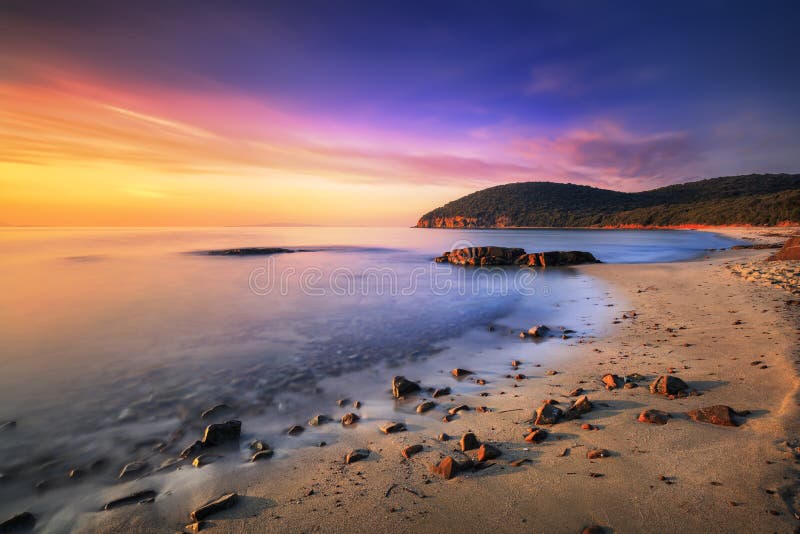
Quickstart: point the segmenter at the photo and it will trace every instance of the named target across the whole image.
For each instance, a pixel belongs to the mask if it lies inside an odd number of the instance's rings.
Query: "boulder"
[[[477,455],[477,460],[480,462],[486,461],[494,459],[498,457],[502,454],[500,450],[496,447],[490,444],[483,443],[479,448]]]
[[[624,386],[625,380],[617,375],[613,374],[607,374],[602,377],[602,381],[605,386],[606,390],[611,390],[619,388]]]
[[[793,260],[795,261],[800,260],[800,237],[791,237],[786,241],[785,241],[781,249],[776,253],[767,258],[768,261],[774,261]]]
[[[420,385],[407,379],[403,376],[394,376],[392,382],[392,393],[395,398],[400,398],[416,392],[420,390]]]
[[[407,459],[411,458],[411,456],[420,452],[423,450],[423,446],[420,444],[413,444],[415,445],[410,445],[403,448],[401,452],[402,456]]]
[[[503,265],[512,265],[521,256],[525,254],[525,249],[488,246],[489,247],[471,247],[458,249],[443,253],[442,256],[435,258],[435,261],[441,263],[449,263],[457,265],[482,266]]]
[[[684,381],[679,378],[672,375],[662,375],[655,380],[650,386],[650,390],[652,394],[675,395],[684,395],[688,393],[689,387]]]
[[[555,405],[547,403],[545,403],[537,409],[534,424],[538,425],[542,424],[551,425],[555,424],[563,417],[563,411]]]
[[[462,451],[465,451],[477,449],[480,447],[480,443],[475,434],[471,432],[466,432],[461,438],[459,443]]]
[[[0,533],[16,533],[29,532],[33,530],[36,524],[36,518],[31,512],[22,512],[0,523]]]
[[[223,423],[211,424],[206,427],[202,441],[203,446],[215,446],[227,443],[238,443],[241,433],[241,422],[237,420],[231,420]]]
[[[432,401],[425,401],[421,403],[416,407],[416,412],[421,414],[426,412],[434,408],[436,404]]]
[[[728,406],[724,405],[716,405],[708,407],[690,410],[687,414],[694,421],[724,426],[740,426],[732,417],[738,413]]]
[[[380,427],[381,432],[387,434],[401,432],[406,430],[405,424],[398,422],[391,422],[387,423]]]
[[[366,449],[355,449],[347,454],[345,458],[345,463],[349,464],[366,459],[370,455],[370,451]]]
[[[228,493],[206,504],[191,512],[190,517],[193,521],[197,522],[222,511],[230,508],[235,505],[238,499],[238,495],[235,493]]]
[[[670,417],[670,415],[666,412],[654,409],[647,409],[642,411],[638,417],[638,421],[641,422],[662,425],[666,425]]]
[[[111,510],[120,507],[149,501],[157,496],[157,492],[152,490],[142,490],[144,491],[139,491],[124,497],[113,500],[104,505],[103,510]],[[7,532],[1,528],[0,528],[0,532]]]
[[[429,470],[433,473],[447,480],[452,478],[460,471],[460,464],[449,455],[441,460],[438,464],[429,466]]]
[[[353,425],[358,422],[360,418],[357,414],[351,413],[346,413],[341,420],[341,424],[345,426]]]

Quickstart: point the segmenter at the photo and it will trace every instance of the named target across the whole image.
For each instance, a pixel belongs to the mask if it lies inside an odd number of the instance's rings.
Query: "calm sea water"
[[[728,247],[735,242],[710,233],[682,231],[533,230],[442,230],[395,228],[210,228],[42,229],[0,229],[3,255],[0,265],[0,421],[17,420],[17,427],[0,433],[0,512],[14,513],[21,503],[54,514],[71,496],[63,490],[63,475],[71,468],[106,458],[109,472],[90,484],[113,483],[120,464],[154,454],[151,441],[166,441],[171,432],[185,429],[187,437],[174,445],[178,450],[203,429],[197,414],[217,402],[232,404],[253,434],[277,433],[294,418],[300,422],[343,393],[368,398],[370,392],[388,387],[386,367],[420,368],[496,347],[521,342],[513,333],[539,323],[575,329],[579,335],[597,335],[604,286],[571,268],[521,272],[517,269],[478,270],[437,266],[430,260],[447,249],[476,245],[516,246],[530,251],[586,250],[605,262],[664,262],[699,257],[706,249]],[[207,256],[202,250],[250,246],[299,248],[310,251],[261,257]],[[347,384],[347,376],[374,368],[377,383]],[[53,487],[45,503],[32,486],[41,479]],[[524,349],[535,355],[533,343]]]

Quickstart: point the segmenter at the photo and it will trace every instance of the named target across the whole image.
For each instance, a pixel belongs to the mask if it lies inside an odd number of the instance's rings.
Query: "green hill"
[[[664,187],[643,192],[627,193],[580,185],[545,182],[512,183],[481,190],[451,202],[422,216],[417,227],[472,228],[505,227],[590,227],[716,225],[775,225],[786,222],[800,222],[800,174],[756,174],[715,178]]]

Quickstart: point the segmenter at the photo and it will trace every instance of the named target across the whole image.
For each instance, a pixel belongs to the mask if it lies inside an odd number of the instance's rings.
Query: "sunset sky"
[[[234,225],[238,224],[413,225],[421,213],[479,188],[516,181],[551,180],[633,191],[703,177],[748,173],[800,171],[800,10],[795,2],[544,2],[500,3],[362,2],[57,2],[0,0],[0,225]]]

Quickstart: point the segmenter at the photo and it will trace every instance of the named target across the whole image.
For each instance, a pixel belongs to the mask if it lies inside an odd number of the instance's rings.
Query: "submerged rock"
[[[235,493],[228,493],[206,504],[191,512],[190,516],[193,521],[200,521],[214,514],[230,508],[235,505],[238,499],[238,495]]]
[[[140,475],[147,469],[148,465],[146,462],[140,461],[135,461],[127,464],[122,468],[118,476],[120,479],[128,477]]]
[[[536,338],[543,337],[549,334],[550,330],[548,326],[542,325],[537,325],[530,328],[527,332],[528,336]]]
[[[261,450],[254,453],[250,458],[249,462],[257,462],[255,461],[270,459],[274,455],[274,451],[269,449]]]
[[[461,377],[470,375],[474,374],[473,372],[462,368],[456,368],[452,369],[451,374],[456,377]]]
[[[724,426],[740,426],[732,417],[738,413],[728,406],[724,405],[716,405],[708,407],[690,410],[687,414],[694,421]]]
[[[360,416],[354,413],[346,413],[341,420],[341,424],[345,426],[352,425],[356,423],[360,420]]]
[[[120,507],[145,502],[149,502],[157,496],[157,492],[153,490],[143,490],[121,498],[113,500],[105,504],[103,508],[105,510],[111,510]],[[4,532],[1,528],[0,532]]]
[[[249,445],[250,450],[257,451],[269,450],[270,448],[269,444],[262,440],[253,440]]]
[[[406,379],[404,376],[394,376],[392,382],[392,393],[395,398],[400,398],[412,393],[418,392],[420,388],[419,384]]]
[[[185,459],[189,457],[197,454],[203,450],[204,446],[203,442],[196,440],[195,442],[185,448],[180,454],[180,458]]]
[[[450,415],[454,415],[461,411],[469,411],[470,409],[471,408],[467,405],[463,404],[451,408],[447,411]]]
[[[237,420],[231,420],[226,422],[208,425],[205,430],[202,440],[203,446],[215,446],[233,442],[238,443],[241,432],[241,422]]]
[[[331,421],[331,418],[326,415],[318,414],[313,417],[308,421],[309,425],[314,426],[320,426],[327,423]]]
[[[441,388],[437,388],[433,393],[432,395],[435,399],[436,398],[448,395],[452,394],[451,393],[451,388],[449,387],[445,387]]]
[[[0,523],[0,532],[5,533],[19,533],[32,531],[34,529],[36,522],[35,516],[31,513],[26,511],[16,515]]]
[[[232,412],[232,408],[226,404],[222,403],[216,405],[209,409],[202,412],[201,417],[204,420],[222,416],[231,412]]]
[[[296,436],[300,434],[305,430],[302,426],[298,425],[294,425],[288,429],[286,433],[291,436]]]

